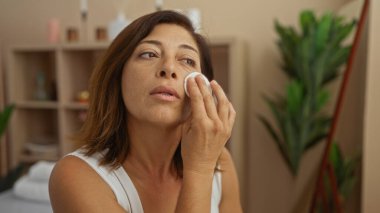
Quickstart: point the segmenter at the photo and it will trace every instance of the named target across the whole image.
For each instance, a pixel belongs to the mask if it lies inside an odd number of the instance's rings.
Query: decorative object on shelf
[[[44,101],[48,100],[48,94],[46,90],[46,78],[44,72],[40,71],[38,71],[36,75],[36,84],[35,99],[40,101]]]
[[[107,35],[109,40],[113,40],[123,29],[131,23],[131,19],[130,21],[126,16],[124,12],[125,7],[126,9],[126,4],[127,0],[115,0],[113,5],[116,11],[117,11],[116,15],[117,14],[115,19],[109,22],[107,29]]]
[[[190,8],[186,10],[186,14],[187,16],[191,21],[194,28],[196,32],[200,33],[201,31],[201,13],[199,9],[197,8]]]
[[[48,25],[48,39],[49,43],[58,43],[60,39],[59,21],[57,18],[53,18],[49,20]]]
[[[95,37],[96,41],[106,41],[107,39],[107,29],[103,27],[99,27],[97,28],[96,29],[96,34],[95,32],[96,36]]]
[[[161,11],[163,7],[163,0],[155,0],[155,7],[156,11]]]
[[[85,90],[78,92],[76,96],[76,101],[80,102],[81,103],[88,103],[89,99],[89,94],[88,90]]]
[[[87,41],[87,27],[88,9],[88,0],[80,0],[80,8],[81,26],[82,36],[81,36],[83,41]]]
[[[350,33],[355,25],[355,21],[346,23],[342,17],[338,17],[330,13],[326,13],[318,20],[312,11],[303,11],[300,15],[301,32],[299,33],[292,27],[286,27],[275,21],[275,27],[276,31],[280,37],[278,44],[284,62],[282,66],[283,70],[291,80],[286,87],[286,96],[284,97],[277,95],[275,99],[264,97],[275,119],[277,126],[272,125],[263,115],[258,117],[272,137],[291,172],[295,176],[297,174],[301,159],[304,153],[318,143],[325,139],[329,130],[332,117],[322,113],[322,108],[327,104],[330,95],[326,88],[327,84],[332,82],[340,73],[342,65],[346,63],[351,47],[350,45],[344,45],[343,42]],[[280,131],[276,131],[277,127]]]
[[[116,19],[115,19],[109,23],[108,28],[108,38],[111,40],[113,40],[124,28],[130,24],[130,20],[127,19],[125,15],[122,11],[119,11],[117,16]]]
[[[66,35],[67,41],[70,42],[77,42],[79,39],[79,33],[77,28],[73,27],[69,27],[67,30]]]
[[[188,18],[191,22],[193,27],[197,33],[200,33],[201,31],[202,26],[201,25],[201,11],[197,8],[191,8],[187,9],[175,9],[173,10],[184,15],[188,17]]]

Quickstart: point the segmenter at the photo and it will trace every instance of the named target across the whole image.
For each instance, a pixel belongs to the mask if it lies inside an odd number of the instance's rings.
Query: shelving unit
[[[20,162],[31,162],[41,160],[56,160],[77,148],[71,141],[69,137],[79,130],[82,124],[83,116],[88,107],[86,103],[80,103],[75,99],[79,92],[87,89],[91,73],[97,61],[104,53],[109,44],[105,43],[81,44],[43,45],[25,45],[11,46],[8,51],[7,60],[7,87],[9,102],[16,105],[10,124],[11,166],[15,166]],[[212,39],[211,44],[212,59],[215,67],[215,77],[225,90],[239,113],[231,140],[235,142],[228,144],[237,164],[238,172],[244,170],[238,165],[243,165],[244,157],[242,145],[245,141],[245,135],[244,130],[245,126],[244,105],[244,76],[242,47],[238,41],[230,38]],[[27,147],[40,146],[42,143],[49,147],[51,152],[56,145],[56,154],[44,154],[27,151]],[[39,86],[37,76],[42,74],[45,78],[46,85],[42,88],[46,91],[47,99],[39,100],[36,92]]]

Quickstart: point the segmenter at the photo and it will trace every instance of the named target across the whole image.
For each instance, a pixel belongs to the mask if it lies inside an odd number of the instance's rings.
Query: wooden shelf
[[[24,101],[22,102],[18,102],[14,105],[18,108],[22,108],[29,109],[27,108],[34,109],[58,109],[58,103],[53,101]]]
[[[58,47],[58,45],[56,44],[48,44],[44,43],[42,44],[21,44],[13,45],[12,47],[12,51],[17,52],[24,52],[22,53],[29,52],[34,52],[32,53],[40,52],[44,52],[49,51],[54,52]]]
[[[88,103],[78,103],[72,102],[74,103],[68,103],[64,104],[64,108],[68,109],[79,110],[83,110],[88,109]]]
[[[62,49],[65,50],[85,51],[92,50],[106,50],[110,43],[108,42],[96,42],[92,43],[66,43],[62,45]]]

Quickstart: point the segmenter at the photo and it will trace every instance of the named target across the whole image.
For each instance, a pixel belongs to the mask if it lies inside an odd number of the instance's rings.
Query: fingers
[[[230,105],[232,106],[226,95],[221,87],[217,82],[213,80],[211,83],[211,86],[215,96],[217,100],[218,114],[219,118],[220,118],[224,125],[228,124],[229,117],[230,111]]]
[[[187,86],[188,86],[189,95],[191,100],[192,114],[193,118],[203,118],[208,117],[215,121],[220,120],[225,127],[231,128],[235,122],[236,113],[233,107],[220,85],[214,80],[210,83],[212,91],[210,91],[208,87],[200,76],[189,79]],[[217,105],[215,105],[214,97],[212,95],[212,92],[215,96],[217,101]]]
[[[219,120],[219,118],[214,100],[213,95],[212,97],[212,92],[205,82],[201,76],[198,76],[194,78],[198,86],[203,98],[205,110],[206,110],[208,117],[214,120]]]
[[[190,101],[192,112],[192,117],[195,119],[201,119],[208,115],[207,114],[204,106],[203,99],[202,95],[194,78],[190,78],[187,83],[187,88],[191,101]]]
[[[217,100],[218,106],[218,113],[219,117],[226,129],[229,129],[229,134],[231,134],[232,128],[234,124],[236,116],[236,112],[232,104],[228,99],[226,95],[221,87],[216,81],[212,81],[211,84],[212,89],[215,96]]]
[[[229,114],[228,121],[229,127],[231,127],[232,130],[232,126],[233,127],[236,116],[236,112],[232,104],[233,103],[229,103]]]

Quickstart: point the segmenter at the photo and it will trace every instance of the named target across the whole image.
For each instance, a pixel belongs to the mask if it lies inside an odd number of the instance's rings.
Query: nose
[[[174,72],[168,71],[164,69],[163,69],[159,72],[159,76],[162,77],[166,78],[170,78],[170,77],[174,79],[177,79],[177,74]]]
[[[175,69],[174,62],[171,60],[167,59],[167,61],[166,59],[162,65],[162,67],[157,73],[158,77],[165,78],[170,78],[177,79],[178,77],[177,70]]]

